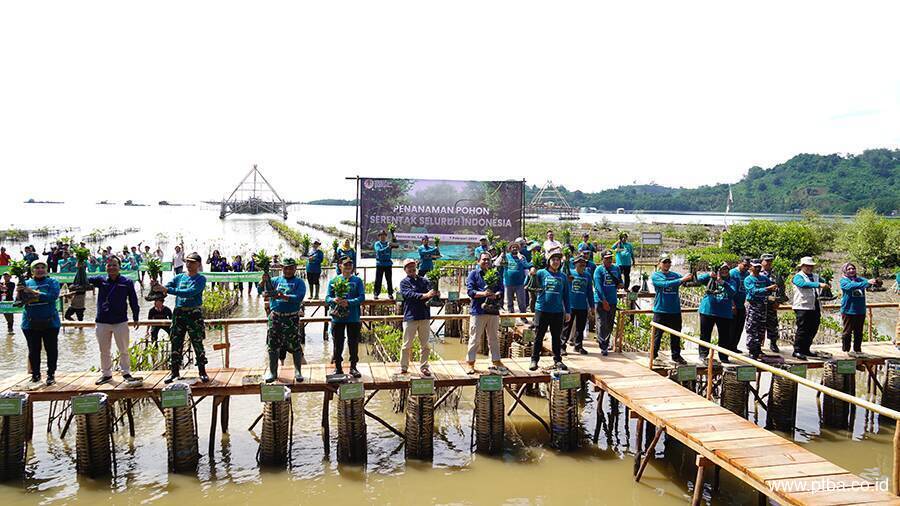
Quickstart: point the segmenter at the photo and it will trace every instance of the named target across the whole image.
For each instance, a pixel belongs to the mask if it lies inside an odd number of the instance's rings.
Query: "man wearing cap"
[[[778,324],[777,313],[778,303],[770,298],[766,302],[765,308],[766,312],[765,331],[765,335],[761,347],[764,343],[766,335],[769,341],[769,347],[772,352],[779,353],[779,348],[777,344],[778,334]],[[772,273],[772,269],[773,261],[775,257],[771,254],[763,254],[760,259],[761,261],[761,274],[769,279],[775,284],[776,280]]]
[[[267,338],[266,342],[269,362],[269,369],[263,380],[268,383],[274,382],[278,375],[279,358],[290,352],[293,358],[295,373],[294,378],[296,382],[302,382],[301,366],[303,358],[303,351],[300,339],[300,316],[302,303],[307,291],[305,283],[296,274],[297,264],[293,258],[287,258],[283,261],[282,275],[270,280],[273,291],[270,297],[270,310],[267,325]],[[268,273],[263,273],[264,279]]]
[[[488,286],[483,277],[492,269],[492,261],[489,253],[485,252],[479,258],[478,267],[469,272],[466,283],[467,293],[471,301],[469,335],[467,354],[468,374],[475,374],[476,353],[482,336],[486,334],[488,344],[493,364],[502,375],[508,371],[501,363],[501,353],[499,343],[499,312],[484,308],[484,303],[489,300],[496,302],[498,308],[502,303],[504,288],[502,278],[493,286]]]
[[[133,379],[130,373],[131,358],[129,353],[130,331],[128,327],[128,310],[130,306],[134,328],[138,329],[139,313],[140,309],[133,281],[120,275],[120,260],[113,256],[108,259],[106,266],[106,276],[95,276],[88,278],[88,284],[98,289],[96,298],[97,302],[96,324],[95,331],[100,350],[101,376],[94,384],[101,385],[112,380],[112,366],[111,345],[114,337],[119,356],[119,366],[123,377],[127,382]]]
[[[310,293],[312,299],[319,299],[321,267],[324,259],[324,254],[320,247],[321,243],[318,239],[314,239],[311,250],[308,252],[306,265],[305,269]]]
[[[514,299],[518,304],[519,312],[524,314],[527,310],[527,300],[525,286],[525,279],[527,271],[531,268],[531,263],[521,254],[518,241],[509,244],[508,251],[505,255],[506,267],[503,271],[503,278],[507,303],[507,310],[510,314],[514,312]],[[522,316],[521,321],[526,324],[529,322]]]
[[[418,276],[424,276],[433,269],[433,263],[434,259],[440,258],[441,255],[437,247],[433,247],[429,246],[429,238],[427,235],[423,235],[421,239],[421,244],[418,248],[418,253],[420,258],[418,270]]]
[[[579,260],[584,260],[585,264],[585,271],[592,277],[597,265],[591,260],[593,254],[590,250],[584,249],[585,250],[580,250],[579,255],[575,256],[570,261],[570,271],[575,271],[575,262]]]
[[[628,234],[624,232],[620,232],[618,241],[612,246],[612,250],[615,254],[615,262],[622,275],[623,284],[626,290],[630,288],[630,274],[633,261],[633,245],[628,240]]]
[[[476,260],[479,258],[482,253],[489,252],[491,247],[486,236],[481,236],[479,239],[479,245],[474,250],[474,256]]]
[[[761,348],[765,337],[767,313],[766,307],[769,295],[777,290],[777,285],[761,272],[761,260],[753,259],[750,263],[750,273],[744,280],[747,301],[746,308],[746,328],[748,352],[752,358],[757,359],[762,355]]]
[[[612,263],[613,253],[609,250],[602,252],[602,264],[595,269],[593,276],[593,285],[595,294],[597,321],[596,325],[598,341],[603,356],[607,356],[612,332],[615,320],[617,308],[617,291],[622,285],[621,274],[618,267]]]
[[[667,255],[662,255],[659,264],[659,269],[650,277],[655,290],[652,321],[677,331],[682,331],[682,319],[679,290],[681,284],[692,279],[692,273],[683,276],[670,270],[671,266],[671,258]],[[672,356],[672,360],[679,364],[687,363],[681,356],[681,344],[679,336],[670,334],[670,344]],[[653,349],[653,360],[655,360],[660,349],[662,333],[660,329],[652,327]]]
[[[40,363],[42,344],[47,356],[47,385],[54,385],[58,354],[58,335],[61,324],[56,302],[60,292],[60,283],[47,275],[47,263],[36,258],[30,265],[31,277],[16,287],[18,298],[26,300],[21,326],[27,342],[29,363],[33,382],[39,382],[41,378]]]
[[[395,242],[387,242],[387,231],[381,230],[378,234],[378,240],[373,244],[376,260],[376,277],[374,287],[374,298],[378,299],[380,295],[382,286],[382,277],[386,279],[388,299],[393,299],[392,270],[392,249],[399,245]]]
[[[205,326],[202,313],[202,298],[206,283],[206,277],[199,273],[202,259],[198,253],[193,252],[185,257],[185,266],[188,272],[178,274],[164,286],[158,283],[151,288],[166,294],[176,295],[176,302],[169,334],[171,343],[171,375],[164,380],[166,384],[180,378],[180,374],[185,334],[189,335],[193,349],[200,379],[204,383],[209,381],[205,368],[207,361],[203,341],[205,337]]]
[[[595,245],[590,242],[590,236],[589,232],[584,232],[582,235],[582,240],[577,246],[577,251],[581,253],[582,252],[587,251],[590,253],[587,257],[588,261],[592,258],[597,249]]]
[[[365,299],[365,286],[361,279],[353,273],[355,265],[353,259],[344,256],[339,262],[341,273],[329,282],[325,301],[331,307],[341,306],[347,310],[344,315],[340,315],[335,311],[331,309],[332,327],[334,374],[343,374],[342,364],[345,339],[348,345],[350,360],[350,374],[357,379],[362,375],[356,368],[358,361],[358,345],[361,334],[360,308]],[[349,286],[349,292],[339,297],[334,289],[335,282],[340,279],[346,280]]]
[[[592,275],[586,268],[586,260],[582,255],[573,259],[574,267],[571,274],[572,278],[569,284],[569,299],[571,316],[565,324],[563,329],[561,349],[561,355],[566,355],[566,348],[570,338],[573,340],[574,350],[581,354],[587,354],[583,347],[584,332],[588,319],[593,316],[595,305],[593,280]],[[583,250],[584,253],[589,253],[589,250]]]
[[[438,290],[430,285],[429,281],[424,277],[418,275],[416,260],[408,258],[403,263],[406,276],[400,283],[400,291],[403,297],[404,330],[399,372],[403,374],[407,373],[415,337],[418,337],[420,348],[420,370],[423,375],[430,376],[428,361],[430,350],[429,340],[430,334],[430,309],[427,303],[431,298],[438,296]]]
[[[746,319],[746,290],[744,286],[744,282],[746,278],[750,273],[750,257],[743,257],[737,266],[729,270],[729,277],[734,280],[734,284],[736,289],[734,297],[734,314],[731,329],[732,336],[731,341],[734,347],[734,352],[741,353],[743,352],[737,348],[742,336]]]
[[[562,349],[562,333],[564,324],[570,320],[571,314],[569,295],[570,290],[568,277],[560,271],[564,256],[559,248],[550,251],[547,268],[537,270],[532,267],[532,274],[536,279],[539,290],[536,295],[535,312],[535,338],[529,370],[537,370],[541,354],[543,350],[543,337],[549,329],[551,335],[551,347],[555,369],[567,370],[567,366],[562,361],[561,355]]]
[[[813,271],[816,264],[810,256],[802,257],[799,263],[799,270],[792,279],[792,284],[794,285],[792,307],[795,313],[797,330],[795,335],[793,357],[804,360],[809,356],[818,355],[810,349],[821,322],[821,310],[819,300],[820,290],[829,286]]]

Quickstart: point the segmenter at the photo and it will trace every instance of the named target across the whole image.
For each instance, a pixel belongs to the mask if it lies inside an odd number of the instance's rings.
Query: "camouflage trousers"
[[[267,351],[270,353],[277,353],[283,357],[287,353],[302,352],[302,343],[301,334],[304,330],[299,321],[299,312],[289,313],[278,313],[273,311],[269,313],[267,327]]]
[[[768,301],[766,303],[766,310],[765,335],[767,336],[770,343],[777,343],[779,334],[778,327],[778,321],[777,306],[774,302]],[[761,339],[761,345],[764,345],[765,339]]]
[[[174,308],[170,333],[171,347],[171,359],[173,367],[181,367],[185,336],[189,335],[194,352],[196,365],[205,365],[207,361],[203,341],[205,337],[205,327],[201,307],[192,308]]]

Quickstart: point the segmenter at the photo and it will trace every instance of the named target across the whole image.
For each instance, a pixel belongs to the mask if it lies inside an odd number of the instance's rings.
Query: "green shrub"
[[[723,246],[729,251],[737,255],[757,257],[764,253],[771,253],[792,262],[797,262],[802,256],[815,256],[823,252],[823,246],[815,232],[809,225],[799,222],[776,223],[768,220],[753,220],[748,223],[732,225],[722,236]]]

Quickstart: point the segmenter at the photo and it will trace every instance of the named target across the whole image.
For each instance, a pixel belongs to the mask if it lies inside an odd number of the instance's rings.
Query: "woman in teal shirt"
[[[861,346],[866,315],[866,301],[865,294],[866,288],[875,284],[876,280],[865,279],[857,276],[857,270],[854,264],[848,262],[841,267],[843,276],[840,281],[840,287],[842,291],[841,312],[843,326],[842,337],[842,349],[853,356],[862,352]],[[851,352],[851,336],[853,348]]]
[[[356,367],[358,360],[358,345],[361,333],[360,307],[365,298],[365,287],[361,279],[353,273],[354,263],[350,258],[346,258],[340,264],[341,274],[332,279],[329,284],[325,301],[331,307],[333,348],[334,374],[344,374],[341,366],[345,339],[348,343],[350,359],[350,374],[358,379],[361,375]],[[340,279],[346,280],[349,285],[348,293],[340,297],[335,292],[335,282]],[[346,309],[346,315],[337,316],[335,309],[339,306]]]

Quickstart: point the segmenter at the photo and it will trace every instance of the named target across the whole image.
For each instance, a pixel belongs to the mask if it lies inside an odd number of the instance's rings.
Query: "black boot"
[[[301,373],[301,366],[303,358],[302,351],[297,351],[292,354],[294,363],[295,375],[295,382],[303,382],[304,378]]]
[[[164,383],[169,384],[176,380],[180,378],[180,372],[178,367],[173,367],[171,370],[170,374],[166,379],[165,377]]]
[[[780,350],[777,344],[774,340],[770,340],[770,350],[775,353],[779,353],[781,351]]]
[[[361,377],[361,373],[357,370],[356,365],[355,363],[351,363],[350,369],[349,371],[350,375],[354,377],[355,378],[359,378]]]
[[[209,382],[209,378],[206,372],[205,365],[206,364],[198,364],[198,369],[200,381],[204,383],[208,383]]]

